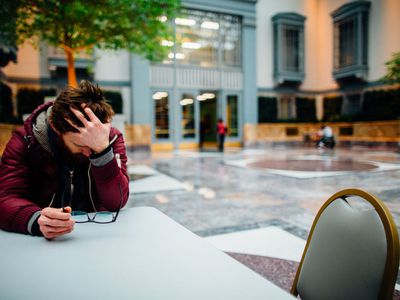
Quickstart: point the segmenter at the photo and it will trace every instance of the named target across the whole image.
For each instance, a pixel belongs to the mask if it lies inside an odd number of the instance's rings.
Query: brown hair
[[[77,88],[72,87],[70,86],[64,89],[58,96],[53,104],[50,118],[51,122],[55,129],[61,133],[72,132],[77,132],[77,129],[70,125],[66,119],[68,119],[74,124],[79,127],[83,127],[82,123],[74,114],[70,109],[70,107],[77,109],[88,119],[88,118],[80,104],[85,103],[85,107],[89,107],[102,123],[110,122],[114,114],[115,114],[112,108],[106,101],[101,90],[98,85],[94,85],[88,81],[82,80]]]

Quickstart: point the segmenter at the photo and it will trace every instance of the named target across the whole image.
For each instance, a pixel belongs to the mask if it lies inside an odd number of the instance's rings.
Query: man
[[[114,113],[110,105],[106,103],[101,90],[87,81],[82,81],[77,88],[68,87],[62,91],[55,101],[44,104],[38,107],[25,122],[23,127],[16,130],[7,145],[0,163],[0,228],[10,231],[34,235],[41,235],[50,239],[69,233],[73,230],[75,222],[71,217],[71,211],[116,211],[126,204],[129,194],[129,183],[126,164],[127,159],[124,141],[120,132],[111,126],[110,122]]]

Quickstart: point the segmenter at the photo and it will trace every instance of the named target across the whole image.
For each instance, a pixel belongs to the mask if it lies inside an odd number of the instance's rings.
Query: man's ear
[[[49,124],[53,131],[56,132],[57,135],[60,136],[61,136],[61,134],[55,127],[52,122],[51,118],[49,118]]]

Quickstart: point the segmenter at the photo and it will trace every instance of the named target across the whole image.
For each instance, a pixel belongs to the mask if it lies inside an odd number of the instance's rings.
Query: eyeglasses
[[[102,224],[106,224],[114,222],[117,219],[118,211],[115,213],[105,211],[103,212],[89,213],[82,211],[72,211],[71,213],[71,217],[75,222],[76,223],[83,223],[92,222]]]
[[[77,223],[84,223],[91,222],[101,224],[108,224],[116,221],[117,218],[119,213],[122,206],[122,192],[120,184],[119,186],[120,198],[120,202],[118,210],[115,213],[106,211],[89,213],[82,211],[72,211],[71,214],[72,219]]]

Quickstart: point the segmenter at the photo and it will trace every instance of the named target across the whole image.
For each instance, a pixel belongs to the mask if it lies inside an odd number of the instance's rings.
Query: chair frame
[[[334,201],[341,198],[346,201],[346,197],[356,196],[361,197],[372,205],[378,214],[384,227],[386,237],[387,245],[386,262],[379,292],[379,299],[384,300],[393,298],[394,286],[393,282],[396,282],[399,263],[399,239],[396,225],[389,210],[382,201],[372,194],[357,188],[348,188],[340,191],[331,196],[323,205],[318,212],[312,225],[307,241],[292,287],[291,292],[294,296],[298,297],[297,285],[304,259],[310,243],[316,226],[320,217],[326,208]]]

